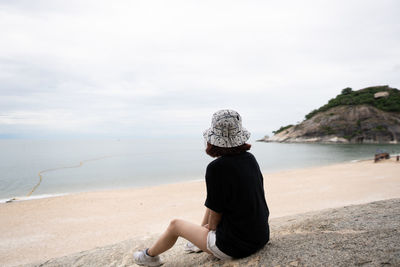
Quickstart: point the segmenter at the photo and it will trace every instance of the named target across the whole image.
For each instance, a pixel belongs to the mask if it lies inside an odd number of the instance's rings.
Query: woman
[[[206,210],[202,224],[198,225],[182,220],[175,219],[152,247],[134,253],[134,258],[137,264],[149,266],[158,266],[162,264],[159,255],[173,246],[179,236],[189,241],[184,250],[202,250],[223,260],[246,257],[261,249],[269,240],[269,229],[268,220],[269,212],[265,198],[263,186],[263,178],[257,162],[254,156],[248,152],[251,146],[245,142],[251,137],[249,132],[242,127],[242,119],[236,111],[230,110],[220,110],[213,115],[211,128],[205,131],[203,135],[207,143],[206,154],[217,158],[207,166],[206,175],[207,198],[205,202]]]

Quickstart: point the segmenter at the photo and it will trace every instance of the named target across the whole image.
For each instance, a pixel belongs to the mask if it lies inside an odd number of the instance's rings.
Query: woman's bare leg
[[[147,253],[151,256],[156,256],[166,251],[172,247],[176,242],[178,237],[182,237],[186,239],[191,242],[203,251],[211,254],[207,249],[207,237],[209,230],[206,228],[183,220],[175,219],[170,224],[167,229],[160,237],[153,246],[148,249]]]

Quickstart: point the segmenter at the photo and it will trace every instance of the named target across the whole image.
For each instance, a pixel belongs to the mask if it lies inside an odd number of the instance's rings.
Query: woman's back
[[[253,253],[266,244],[269,239],[269,230],[268,221],[269,211],[265,199],[263,184],[263,178],[257,162],[251,153],[245,152],[237,155],[221,156],[208,165],[206,174],[207,192],[207,199],[205,205],[214,211],[222,213],[222,219],[216,230],[217,240],[217,245],[223,252],[235,257],[244,257]]]

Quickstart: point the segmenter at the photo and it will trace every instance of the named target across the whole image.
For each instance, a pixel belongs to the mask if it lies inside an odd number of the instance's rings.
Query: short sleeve
[[[212,166],[208,165],[206,172],[205,179],[206,179],[207,197],[205,202],[205,206],[212,210],[216,212],[221,213],[223,212],[223,192],[221,184],[221,177],[218,177],[217,173],[214,167],[216,166]]]

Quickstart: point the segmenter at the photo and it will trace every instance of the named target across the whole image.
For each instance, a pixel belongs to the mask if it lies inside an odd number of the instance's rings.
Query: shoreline
[[[146,186],[118,187],[106,189],[102,189],[86,191],[68,192],[60,193],[42,194],[27,196],[20,196],[0,199],[0,205],[9,203],[14,202],[21,202],[37,200],[42,199],[54,198],[59,197],[79,194],[98,193],[116,192],[120,191],[129,190],[134,190],[146,188],[151,188],[155,187],[172,185],[179,184],[193,183],[200,182],[204,181],[204,179],[192,179],[194,180],[181,181],[154,185]]]
[[[143,240],[163,231],[172,218],[180,218],[194,222],[200,222],[204,213],[205,181],[196,181],[130,189],[125,189],[78,193],[55,197],[13,202],[0,205],[0,214],[8,214],[0,218],[0,227],[8,230],[0,233],[0,257],[2,265],[10,266],[46,260],[116,243],[129,239]],[[391,159],[376,163],[371,161],[351,162],[324,166],[282,171],[274,173],[264,173],[264,183],[267,201],[270,211],[270,218],[275,218],[318,210],[372,202],[385,199],[400,198],[400,163]]]
[[[29,201],[39,199],[51,198],[68,195],[97,192],[103,192],[125,190],[133,190],[142,188],[162,186],[165,185],[171,185],[185,183],[199,182],[204,181],[204,177],[199,179],[176,181],[178,182],[170,182],[152,185],[120,187],[115,187],[100,189],[96,189],[85,191],[68,192],[56,193],[47,193],[35,195],[27,196],[16,196],[8,198],[0,198],[0,205],[9,203],[14,202]],[[305,167],[295,168],[291,168],[279,170],[268,171],[266,170],[262,171],[263,175],[273,175],[282,172],[300,170],[315,168],[325,167],[330,166],[341,164],[354,163],[360,162],[373,161],[373,158],[363,159],[358,159],[347,161],[326,164],[316,165]]]

